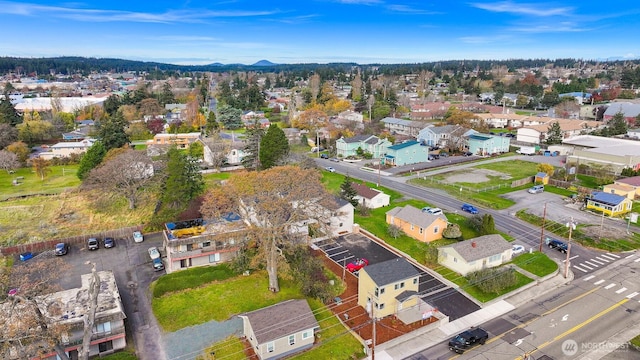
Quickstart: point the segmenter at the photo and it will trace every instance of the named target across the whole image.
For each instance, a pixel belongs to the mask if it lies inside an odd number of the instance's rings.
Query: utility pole
[[[566,254],[565,267],[564,277],[567,278],[568,276],[570,257],[572,234],[573,228],[574,230],[576,226],[573,220],[572,216],[569,223],[568,221],[567,226],[569,229],[569,234]]]
[[[602,237],[603,228],[604,220],[604,210],[602,211],[601,224],[600,228],[599,239],[603,238]]]
[[[376,335],[376,323],[375,310],[377,305],[378,307],[378,303],[374,301],[372,308],[372,318],[373,322],[372,339],[371,360],[375,360],[375,355]]]
[[[546,216],[546,201],[544,205],[544,206],[542,222],[541,231],[539,248],[539,252],[542,252],[543,243],[544,239],[544,228]]]

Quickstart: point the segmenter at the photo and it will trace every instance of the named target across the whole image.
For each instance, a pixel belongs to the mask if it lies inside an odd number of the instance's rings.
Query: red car
[[[354,262],[347,264],[346,269],[350,272],[355,272],[366,266],[369,263],[367,259],[363,258],[359,258]]]

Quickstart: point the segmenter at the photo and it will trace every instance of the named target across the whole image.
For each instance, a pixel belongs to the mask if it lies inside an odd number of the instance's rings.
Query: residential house
[[[553,123],[557,122],[559,124],[562,135],[564,139],[588,133],[603,126],[603,122],[578,120],[564,119],[544,118],[549,120],[545,122],[545,123],[527,126],[517,129],[517,133],[516,138],[518,142],[521,142],[533,144],[542,144],[547,139],[549,130]]]
[[[438,119],[442,119],[450,107],[452,106],[450,102],[430,102],[418,104],[413,104],[411,107],[410,119],[414,121],[421,121]]]
[[[165,115],[165,119],[168,124],[181,121],[186,119],[187,109],[187,104],[180,104],[177,103],[173,104],[165,104],[165,109],[167,112]]]
[[[472,272],[501,265],[510,261],[512,257],[512,246],[500,234],[490,234],[459,242],[438,248],[438,263],[464,276]]]
[[[586,208],[595,210],[612,217],[622,215],[631,211],[633,203],[629,198],[615,194],[596,191],[594,191],[589,198],[586,199]]]
[[[356,112],[352,110],[348,110],[341,112],[337,115],[337,119],[349,122],[355,122],[353,123],[363,124],[364,116],[360,113]]]
[[[386,194],[379,190],[373,189],[363,184],[353,182],[352,185],[357,194],[355,198],[361,206],[368,207],[366,208],[374,209],[390,205],[390,195]]]
[[[487,155],[504,153],[509,152],[510,142],[511,137],[503,136],[499,136],[478,133],[468,136],[468,148],[471,153],[481,155]]]
[[[274,305],[239,315],[243,322],[243,335],[248,340],[259,359],[264,360],[280,359],[311,348],[315,340],[315,331],[319,330],[319,325],[306,300],[294,300],[282,301]]]
[[[329,226],[330,236],[337,236],[352,233],[354,224],[354,215],[355,209],[350,202],[336,197],[336,208],[332,211],[328,209],[320,209],[317,211],[331,211],[329,218]]]
[[[612,184],[603,185],[602,192],[607,193],[614,194],[620,196],[625,197],[631,200],[634,200],[636,195],[636,188],[633,186],[616,182]]]
[[[386,152],[388,147],[392,145],[387,139],[382,139],[372,135],[358,135],[353,137],[347,138],[342,137],[336,141],[336,146],[337,156],[343,158],[357,155],[358,149],[362,149],[362,151],[372,154],[374,158],[379,158]]]
[[[429,147],[423,145],[419,142],[415,140],[411,140],[395,145],[389,146],[383,159],[384,163],[388,165],[396,166],[409,165],[428,161]]]
[[[628,124],[632,124],[636,123],[638,116],[640,116],[640,104],[633,103],[629,102],[615,102],[610,104],[605,111],[603,116],[603,120],[605,123],[609,121],[618,113],[622,113],[624,117]]]
[[[124,322],[126,317],[121,298],[116,283],[113,271],[98,271],[99,282],[98,287],[97,305],[89,352],[90,356],[103,356],[125,348],[126,344],[125,327]],[[91,273],[81,275],[81,286],[38,297],[36,301],[43,316],[51,321],[68,327],[68,331],[62,336],[62,344],[65,352],[72,359],[77,359],[79,350],[83,340],[84,330],[84,316],[88,314],[89,288],[93,275]],[[5,348],[6,353],[0,352],[0,357],[7,360],[24,359],[13,350]],[[48,353],[34,358],[39,359],[54,360],[59,358],[52,348]],[[10,302],[0,303],[0,309],[8,306],[12,306]],[[42,344],[46,348],[47,344]]]
[[[86,152],[93,144],[97,140],[93,139],[85,139],[85,140],[74,142],[61,142],[50,146],[46,148],[47,150],[39,153],[38,156],[43,159],[50,160],[54,158],[61,158],[70,156],[72,154],[82,154]]]
[[[491,128],[501,128],[518,127],[523,126],[523,121],[527,116],[520,115],[513,113],[479,113],[475,115]]]
[[[634,170],[640,170],[640,142],[628,139],[610,138],[588,135],[583,135],[563,140],[563,146],[570,148],[566,163],[593,165],[608,167],[616,174],[620,174],[623,168],[630,168]]]
[[[418,133],[425,125],[421,122],[401,119],[389,117],[384,117],[381,121],[384,125],[392,134],[412,136],[416,136]]]
[[[191,144],[199,140],[201,136],[201,132],[194,132],[190,133],[178,133],[174,134],[162,133],[156,134],[153,139],[146,142],[148,146],[161,145],[175,145],[179,149],[188,149]]]
[[[442,234],[448,225],[448,221],[444,214],[434,215],[422,212],[421,210],[410,205],[402,207],[396,207],[386,212],[386,224],[398,226],[405,234],[417,240],[424,242],[430,242],[442,238]]]
[[[65,133],[62,134],[62,137],[63,141],[81,141],[89,137],[88,135],[90,131],[90,127],[85,126],[73,131]]]
[[[243,158],[247,155],[244,151],[245,145],[244,141],[237,141],[232,135],[232,139],[227,139],[219,137],[200,138],[199,140],[203,145],[203,159],[204,163],[214,166],[221,166],[225,164],[232,165],[241,165]]]
[[[358,277],[358,305],[364,307],[371,316],[377,318],[382,318],[386,316],[395,314],[403,309],[417,305],[419,300],[418,296],[420,272],[404,258],[399,257],[397,258],[363,267],[359,272]]]
[[[628,177],[619,179],[614,181],[614,185],[615,184],[622,186],[628,187],[634,191],[630,191],[631,196],[627,196],[631,199],[633,199],[637,197],[640,197],[640,176],[634,176],[632,177]],[[608,192],[609,191],[603,190],[604,192]],[[616,195],[620,195],[622,194],[618,194]]]
[[[238,214],[230,213],[220,218],[208,220],[198,219],[166,223],[163,233],[164,237],[164,246],[166,250],[166,272],[169,273],[192,267],[214,265],[232,260],[236,255],[241,245],[248,236],[248,226]]]
[[[420,130],[416,138],[418,142],[431,147],[434,146],[452,148],[463,148],[466,144],[466,138],[477,131],[464,128],[458,125],[445,125],[443,126],[429,126]]]
[[[304,132],[299,129],[295,128],[282,128],[283,132],[284,132],[289,144],[300,144],[302,136],[303,135],[308,132],[306,131]]]

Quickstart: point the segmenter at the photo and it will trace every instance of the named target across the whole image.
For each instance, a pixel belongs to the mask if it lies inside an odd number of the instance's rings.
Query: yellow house
[[[636,197],[640,197],[640,176],[632,176],[634,177],[629,177],[616,180],[615,180],[614,184],[625,186],[630,186],[634,191],[634,197],[630,197],[630,199],[634,199]]]
[[[501,265],[511,260],[512,254],[512,246],[501,235],[495,234],[490,234],[438,248],[438,263],[464,276],[472,272]]]
[[[417,305],[419,299],[417,295],[419,287],[419,278],[420,274],[416,268],[403,258],[398,258],[366,266],[359,271],[358,288],[358,305],[364,307],[370,315],[379,318],[394,314],[401,310]]]
[[[200,132],[195,132],[193,133],[182,133],[170,134],[162,133],[156,134],[152,140],[147,140],[147,145],[175,145],[179,149],[188,149],[190,145],[200,138],[201,134]]]
[[[605,185],[603,187],[603,192],[617,195],[625,197],[631,200],[635,199],[636,193],[636,188],[632,186],[625,184],[616,182],[616,183]]]
[[[424,242],[429,242],[443,238],[441,233],[446,229],[448,222],[444,214],[435,215],[424,213],[419,209],[409,205],[402,207],[398,207],[386,212],[386,222],[391,225],[395,225],[402,229],[403,232],[414,239]]]
[[[611,216],[618,216],[630,212],[632,208],[632,201],[625,197],[614,194],[602,192],[593,192],[587,200],[586,208],[596,210],[602,212],[606,215]]]

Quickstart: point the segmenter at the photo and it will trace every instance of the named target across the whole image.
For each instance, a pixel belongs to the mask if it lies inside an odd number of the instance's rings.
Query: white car
[[[432,215],[438,215],[443,214],[443,213],[442,209],[438,208],[430,208],[427,210],[423,212],[425,212]]]
[[[333,172],[337,171],[332,167],[326,167],[325,170],[326,170],[333,173]]]
[[[152,260],[157,259],[161,257],[160,253],[157,247],[150,247],[148,250],[149,255]]]
[[[512,248],[512,255],[517,255],[525,252],[525,247],[521,245],[513,245]]]
[[[139,231],[135,231],[134,233],[133,231],[133,236],[134,242],[139,243],[143,242],[144,238],[141,232]]]

